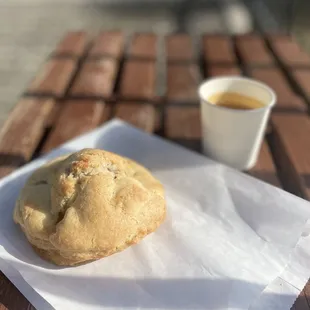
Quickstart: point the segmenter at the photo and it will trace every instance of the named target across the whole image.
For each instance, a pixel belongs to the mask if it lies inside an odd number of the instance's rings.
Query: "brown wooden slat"
[[[230,38],[228,36],[216,35],[205,35],[203,38],[203,51],[204,57],[207,63],[212,64],[221,64],[232,65],[236,63],[236,58]]]
[[[167,92],[166,96],[169,101],[188,102],[197,102],[198,96],[197,89],[201,79],[199,71],[199,67],[195,64],[181,64],[169,63],[167,70]]]
[[[296,300],[292,308],[292,310],[309,310],[310,308],[306,298],[304,290],[303,290]]]
[[[72,87],[70,90],[70,96],[80,96],[99,97],[110,98],[112,95],[116,79],[117,72],[118,68],[118,63],[116,60],[108,58],[109,59],[94,60],[90,60],[85,62],[82,67],[76,78]]]
[[[51,99],[33,99],[30,98],[26,99],[21,99],[12,112],[0,132],[0,178],[8,174],[29,160],[32,156],[44,132],[46,121],[55,102]]]
[[[0,310],[35,310],[35,309],[30,303],[20,292],[6,277],[0,270]]]
[[[56,101],[53,106],[51,110],[47,119],[46,118],[45,127],[47,128],[51,128],[55,123],[58,117],[58,115],[61,109],[62,103],[61,101]]]
[[[306,115],[300,114],[282,114],[279,113],[272,116],[272,122],[274,129],[272,137],[272,150],[278,165],[280,167],[279,174],[286,188],[296,194],[309,199],[310,197],[310,142],[309,136],[310,128],[310,120]]]
[[[127,99],[145,100],[150,100],[155,99],[155,82],[156,76],[155,63],[152,61],[146,61],[130,60],[125,63],[124,68],[121,79],[120,90],[120,97]]]
[[[310,56],[304,51],[300,47],[291,37],[283,35],[279,36],[280,35],[270,35],[268,36],[271,47],[277,56],[285,65],[290,66],[310,66]]]
[[[28,93],[41,95],[43,94],[47,94],[55,96],[60,97],[64,95],[75,70],[76,66],[76,61],[72,59],[50,59],[43,67],[39,72],[32,82],[27,90]]]
[[[308,306],[309,304],[309,310],[310,308],[310,281],[309,279],[303,290],[305,297],[307,300]]]
[[[67,33],[63,39],[60,42],[56,48],[54,53],[52,54],[55,56],[69,56],[80,57],[82,56],[87,45],[88,40],[87,39],[87,33],[82,31],[78,31],[76,32],[71,32]]]
[[[277,171],[271,155],[271,153],[268,144],[264,141],[261,148],[257,163],[256,164],[249,172],[250,175],[278,187],[281,187],[277,173]]]
[[[188,107],[170,106],[166,108],[166,122],[165,120],[166,136],[169,138],[201,139],[201,127],[200,112],[200,108],[196,107]]]
[[[157,51],[157,36],[153,34],[136,34],[133,38],[130,46],[129,53],[129,57],[133,57],[147,59],[155,60],[156,59]]]
[[[209,66],[207,65],[206,71],[208,75],[208,76],[213,77],[229,75],[241,75],[241,69],[236,66],[223,66],[213,65]]]
[[[296,69],[292,71],[293,76],[295,79],[297,83],[302,90],[305,95],[309,100],[310,98],[310,70],[298,69]]]
[[[162,134],[164,124],[163,123],[163,117],[164,111],[162,109],[158,109],[158,106],[156,110],[155,108],[155,123],[154,127],[155,125],[154,131],[159,133]]]
[[[197,107],[186,107],[174,106],[170,106],[166,108],[165,129],[165,136],[170,139],[184,146],[192,149],[197,151],[201,151],[201,130],[200,109]]]
[[[191,37],[189,35],[181,34],[176,34],[174,35],[170,35],[166,37],[166,50],[167,60],[170,61],[188,61],[193,60],[194,57],[193,44]]]
[[[109,120],[111,119],[112,114],[113,110],[110,105],[105,105],[104,108],[100,121],[99,126],[103,124]]]
[[[155,108],[150,104],[124,103],[118,103],[115,108],[115,117],[119,118],[131,124],[136,127],[148,132],[153,132],[155,128],[155,119],[156,117]]]
[[[109,32],[103,32],[95,39],[94,43],[89,52],[88,57],[99,57],[108,56],[112,57],[117,58],[121,57],[124,47],[125,38],[123,33],[118,31],[111,31]]]
[[[270,52],[267,48],[264,41],[260,36],[256,35],[244,35],[236,38],[236,45],[239,53],[241,57],[246,64],[251,66],[254,65],[271,65],[274,61],[273,57]]]
[[[286,79],[280,70],[274,66],[273,68],[256,68],[250,71],[250,75],[256,79],[260,80],[270,86],[276,92],[277,96],[277,105],[275,106],[275,110],[279,110],[296,111],[305,112],[307,108],[303,100],[298,95],[294,93],[291,87]]]
[[[70,100],[64,103],[62,112],[53,130],[49,136],[42,149],[42,153],[45,153],[73,138],[86,132],[93,129],[99,125],[101,120],[104,107],[104,103],[102,102],[90,100]]]

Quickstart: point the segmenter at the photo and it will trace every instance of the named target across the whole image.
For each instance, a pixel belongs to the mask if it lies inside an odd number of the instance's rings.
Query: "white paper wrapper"
[[[49,309],[49,305],[57,309],[218,309],[277,309],[282,310],[289,309],[310,276],[310,255],[309,230],[310,207],[309,203],[290,194],[212,161],[202,156],[153,136],[144,133],[119,121],[112,121],[107,125],[68,143],[44,157],[24,167],[0,182],[0,259],[0,266],[10,279],[38,309]],[[162,182],[166,189],[168,215],[164,224],[154,233],[145,238],[138,245],[99,261],[75,268],[58,268],[40,259],[32,250],[19,228],[13,223],[12,212],[17,195],[30,173],[49,159],[58,155],[79,150],[85,147],[93,147],[107,149],[134,159],[149,168]]]

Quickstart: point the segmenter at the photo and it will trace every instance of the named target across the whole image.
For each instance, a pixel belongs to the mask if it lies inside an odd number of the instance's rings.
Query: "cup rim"
[[[198,89],[198,93],[201,101],[206,104],[213,107],[213,108],[232,112],[233,113],[257,113],[263,110],[273,108],[276,103],[277,99],[277,96],[274,90],[266,84],[255,79],[241,76],[229,75],[225,75],[227,76],[213,77],[204,80],[200,85]],[[267,92],[268,92],[271,98],[270,103],[260,108],[239,110],[225,107],[214,104],[211,103],[204,98],[202,93],[202,89],[205,85],[206,84],[211,82],[215,80],[234,80],[245,81],[253,84],[263,89]]]

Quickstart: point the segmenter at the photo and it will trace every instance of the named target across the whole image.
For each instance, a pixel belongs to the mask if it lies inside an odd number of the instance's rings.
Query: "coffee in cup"
[[[261,101],[255,98],[238,93],[234,92],[220,92],[212,95],[208,98],[209,102],[218,106],[227,108],[231,109],[242,110],[247,110],[256,109],[264,107],[264,103]]]
[[[203,141],[203,150],[205,154],[211,158],[240,170],[247,170],[252,168],[257,161],[258,156],[271,110],[276,102],[276,96],[273,90],[265,84],[252,79],[241,77],[228,76],[226,77],[212,78],[204,82],[199,88],[199,92],[201,103],[201,110]]]

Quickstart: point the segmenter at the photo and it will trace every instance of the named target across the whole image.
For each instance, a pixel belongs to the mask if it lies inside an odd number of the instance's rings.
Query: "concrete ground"
[[[188,0],[94,0],[0,0],[0,123],[1,125],[17,101],[19,96],[53,48],[66,31],[84,29],[90,32],[95,33],[102,29],[123,29],[128,32],[141,31],[152,31],[162,34],[178,31],[185,31],[195,34],[210,32],[225,32],[242,33],[255,30],[255,23],[250,12],[261,12],[266,27],[276,27],[272,19],[267,16],[268,12],[255,3],[248,7],[240,0]]]

